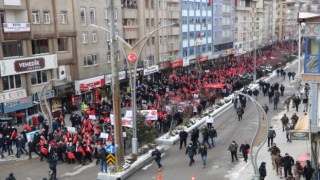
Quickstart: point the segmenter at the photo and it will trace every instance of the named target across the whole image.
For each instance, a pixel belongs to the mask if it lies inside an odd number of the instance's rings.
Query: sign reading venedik
[[[42,70],[54,69],[58,67],[57,59],[57,55],[55,53],[54,55],[50,55],[40,56],[25,58],[20,58],[0,61],[0,73],[1,77],[13,75],[27,73]]]
[[[18,72],[28,71],[33,70],[41,69],[45,67],[45,59],[43,58],[35,58],[37,59],[20,60],[14,62],[15,71]]]

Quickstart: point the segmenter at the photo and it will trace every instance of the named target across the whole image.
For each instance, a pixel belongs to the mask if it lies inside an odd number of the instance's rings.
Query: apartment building
[[[76,73],[74,64],[76,63],[76,34],[74,21],[71,15],[74,13],[72,1],[49,1],[49,3],[44,3],[40,0],[4,0],[0,2],[1,29],[0,36],[1,45],[0,48],[0,67],[1,71],[0,90],[0,114],[4,114],[20,122],[24,121],[30,115],[37,113],[40,99],[40,93],[47,82],[51,79],[58,78],[70,81],[70,77]],[[47,100],[55,96],[52,86],[49,86],[47,92],[45,92]]]
[[[197,57],[201,61],[205,61],[212,57],[212,53],[213,47],[212,48],[213,38],[213,21],[212,16],[213,6],[212,1],[203,0],[195,1],[180,0],[181,5],[180,8],[181,13],[180,26],[180,49],[183,60],[174,61],[172,64],[172,68],[187,66],[190,64],[194,64]],[[220,21],[222,25],[222,17]]]
[[[287,1],[285,0],[278,0],[280,1],[276,1],[276,13],[275,20],[276,18],[275,29],[275,35],[277,40],[281,41],[285,40],[286,37],[285,34],[286,10],[286,3],[283,3]]]
[[[233,44],[235,37],[234,38],[235,30],[234,32],[235,12],[235,1],[227,0],[216,0],[218,1],[213,1],[213,34],[213,54],[216,55],[223,56],[227,56],[233,54],[233,50],[234,44]]]

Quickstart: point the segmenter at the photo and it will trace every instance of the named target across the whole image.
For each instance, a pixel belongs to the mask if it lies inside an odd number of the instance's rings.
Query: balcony
[[[133,8],[123,7],[123,19],[137,19],[138,17],[137,8]]]
[[[137,25],[123,25],[124,39],[134,39],[138,38],[138,30],[139,26]]]
[[[249,7],[244,7],[238,6],[237,5],[236,10],[241,11],[250,11],[253,10]]]

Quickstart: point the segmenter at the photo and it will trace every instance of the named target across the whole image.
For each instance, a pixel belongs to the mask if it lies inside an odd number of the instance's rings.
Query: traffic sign
[[[111,153],[111,154],[115,153],[116,150],[115,146],[111,145],[107,145],[106,148],[105,148],[107,153]]]
[[[107,157],[107,164],[115,164],[115,158],[114,154],[108,154]]]
[[[253,36],[253,40],[256,41],[257,39],[257,37],[255,36]]]

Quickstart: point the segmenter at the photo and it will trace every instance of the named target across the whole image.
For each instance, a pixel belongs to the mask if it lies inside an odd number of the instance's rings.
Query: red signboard
[[[100,77],[96,77],[85,80],[81,80],[79,85],[80,91],[89,91],[91,89],[103,86],[105,84],[104,80],[104,76],[98,76]]]
[[[181,59],[179,60],[177,60],[171,63],[171,68],[173,68],[182,67],[183,65],[183,60]]]
[[[94,90],[94,102],[98,102],[99,98],[98,93],[98,88],[97,88],[95,89]]]

